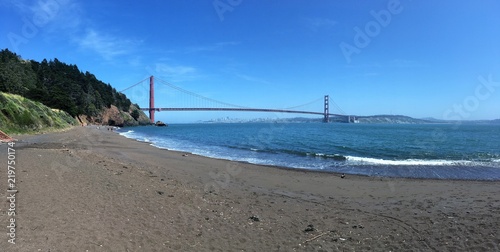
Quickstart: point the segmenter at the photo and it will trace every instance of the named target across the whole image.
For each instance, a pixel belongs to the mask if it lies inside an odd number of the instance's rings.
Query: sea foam
[[[474,162],[470,161],[462,160],[420,160],[416,159],[396,160],[391,160],[372,158],[364,157],[346,156],[347,160],[354,163],[359,165],[363,164],[380,165],[385,165],[408,166],[417,166],[421,165],[430,166],[463,166],[470,165]]]

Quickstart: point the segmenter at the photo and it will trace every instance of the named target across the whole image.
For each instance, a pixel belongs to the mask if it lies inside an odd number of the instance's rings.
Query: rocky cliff
[[[92,117],[84,115],[80,115],[76,118],[80,121],[80,124],[85,125],[90,124],[105,125],[122,127],[127,126],[132,126],[147,125],[151,124],[149,119],[144,112],[140,110],[137,106],[131,104],[128,111],[119,110],[116,106],[113,105],[109,108],[105,108],[101,113],[96,116]]]

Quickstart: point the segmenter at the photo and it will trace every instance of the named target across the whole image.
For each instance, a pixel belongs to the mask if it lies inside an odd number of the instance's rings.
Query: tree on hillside
[[[35,75],[31,69],[31,62],[22,60],[18,55],[7,50],[2,50],[0,53],[0,91],[22,95],[26,95],[29,90],[35,87],[36,79]]]
[[[106,107],[117,106],[120,110],[128,112],[131,104],[130,100],[123,94],[116,91],[110,84],[106,84],[99,80],[92,74],[88,72],[82,73],[76,65],[63,63],[56,58],[49,61],[45,59],[39,62],[33,60],[29,61],[22,60],[18,55],[5,49],[0,52],[0,91],[21,95],[44,104],[50,107],[60,109],[68,112],[71,116],[82,115],[95,116]]]
[[[131,112],[131,116],[136,120],[138,120],[138,119],[140,115],[139,111],[136,109]]]

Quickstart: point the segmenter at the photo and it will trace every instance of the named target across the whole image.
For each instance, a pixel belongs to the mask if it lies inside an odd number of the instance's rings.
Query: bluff
[[[136,105],[132,104],[128,111],[124,111],[113,105],[108,108],[103,109],[102,112],[95,116],[80,115],[76,117],[82,125],[92,124],[96,124],[122,127],[125,126],[132,126],[147,125],[151,124],[148,117],[141,111],[143,113],[139,113],[140,109]]]
[[[42,131],[47,130],[52,130],[63,129],[77,124],[77,121],[66,112],[58,109],[52,109],[40,103],[23,97],[18,95],[9,94],[0,92],[0,129],[9,134],[16,133],[25,133]]]
[[[26,60],[5,48],[0,53],[0,92],[16,94],[41,103],[48,107],[61,110],[66,112],[80,123],[95,123],[108,125],[125,126],[144,125],[150,123],[146,115],[123,94],[119,92],[109,84],[102,82],[89,72],[81,72],[76,65],[63,63],[56,58],[49,61],[45,59],[41,62]]]

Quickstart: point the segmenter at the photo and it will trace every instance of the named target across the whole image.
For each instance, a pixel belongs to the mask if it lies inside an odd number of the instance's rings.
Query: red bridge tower
[[[155,113],[154,96],[154,76],[150,76],[150,91],[149,108],[149,112],[151,123],[155,123],[155,119],[154,115]]]

